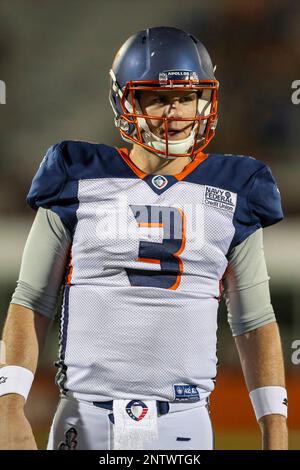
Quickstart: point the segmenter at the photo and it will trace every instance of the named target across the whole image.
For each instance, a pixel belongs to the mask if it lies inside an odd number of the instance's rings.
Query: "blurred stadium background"
[[[123,144],[113,124],[113,116],[108,101],[108,73],[114,55],[125,39],[138,30],[151,26],[169,25],[179,27],[195,34],[206,45],[217,67],[216,75],[220,82],[220,118],[216,137],[209,148],[210,152],[250,154],[270,165],[281,190],[286,219],[278,225],[265,230],[265,248],[271,282],[272,301],[280,324],[285,358],[290,407],[289,421],[292,449],[300,449],[300,365],[292,365],[292,342],[300,339],[300,248],[299,244],[300,214],[299,146],[300,142],[300,107],[291,102],[292,82],[300,78],[300,3],[296,0],[253,0],[247,3],[236,0],[153,0],[149,2],[138,0],[65,0],[61,2],[57,0],[0,0],[0,79],[6,82],[8,102],[0,107],[0,327],[3,322],[18,273],[22,251],[34,214],[26,205],[25,198],[33,176],[47,148],[55,142],[65,139],[92,140],[114,145]],[[220,364],[216,391],[212,396],[212,411],[217,449],[257,449],[260,445],[259,431],[252,413],[234,345],[226,320],[226,311],[222,303],[219,316],[218,350]],[[31,396],[26,405],[40,448],[44,448],[51,419],[57,400],[57,391],[53,383],[55,369],[53,364],[56,357],[58,326],[56,321],[48,340]]]

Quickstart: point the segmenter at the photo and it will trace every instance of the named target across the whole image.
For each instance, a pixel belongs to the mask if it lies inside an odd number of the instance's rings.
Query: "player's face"
[[[149,91],[139,91],[138,98],[143,114],[155,117],[184,118],[195,117],[197,112],[197,96],[196,92],[184,91]],[[169,140],[180,140],[189,136],[193,126],[193,121],[175,121],[168,121],[167,127]],[[165,140],[165,125],[163,120],[147,119],[147,123],[151,131],[157,136]]]

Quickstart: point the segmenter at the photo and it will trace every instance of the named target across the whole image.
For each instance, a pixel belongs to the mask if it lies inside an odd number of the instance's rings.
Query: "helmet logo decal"
[[[168,180],[162,175],[157,175],[152,178],[152,184],[158,189],[162,189],[168,184]]]
[[[168,70],[160,73],[159,74],[159,80],[160,84],[167,84],[169,80],[170,81],[175,80],[188,80],[199,83],[199,78],[197,73],[193,71],[181,70]]]

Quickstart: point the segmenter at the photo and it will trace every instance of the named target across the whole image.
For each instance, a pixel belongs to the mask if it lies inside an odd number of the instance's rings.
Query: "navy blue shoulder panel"
[[[235,246],[239,244],[259,228],[269,226],[283,219],[280,195],[278,188],[270,169],[266,164],[251,157],[245,156],[214,154],[210,154],[208,158],[204,161],[189,175],[185,179],[185,181],[206,185],[228,190],[237,194],[237,203],[233,221],[235,232],[229,251]]]
[[[69,229],[73,232],[76,222],[76,212],[79,203],[78,198],[78,180],[83,179],[98,178],[105,177],[136,178],[135,174],[123,160],[116,149],[110,146],[79,141],[64,141],[49,148],[36,174],[33,179],[27,198],[27,202],[35,211],[40,207],[49,208],[58,214]]]
[[[118,152],[116,148],[107,145],[80,141],[64,141],[58,145],[63,159],[68,178],[76,180],[107,177],[120,178],[136,178],[135,174],[125,162]]]

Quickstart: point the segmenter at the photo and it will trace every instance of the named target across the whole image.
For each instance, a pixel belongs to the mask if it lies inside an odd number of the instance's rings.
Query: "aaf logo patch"
[[[126,406],[126,411],[130,418],[136,421],[141,421],[146,415],[148,411],[148,408],[146,404],[140,400],[131,400]]]
[[[168,180],[162,175],[157,175],[152,178],[152,184],[158,189],[162,189],[168,184]]]
[[[237,194],[227,190],[211,186],[205,186],[204,193],[204,198],[203,202],[205,205],[224,210],[234,213],[236,205],[237,198]]]

